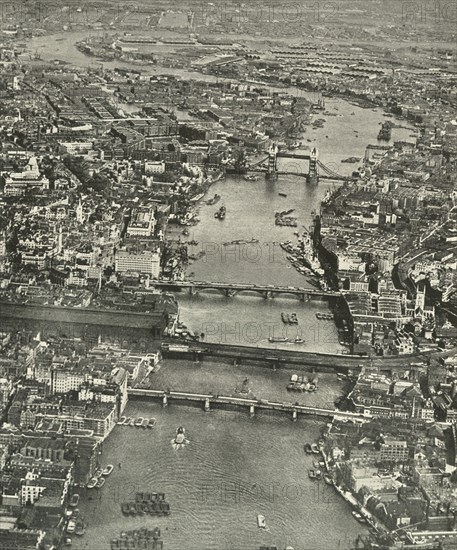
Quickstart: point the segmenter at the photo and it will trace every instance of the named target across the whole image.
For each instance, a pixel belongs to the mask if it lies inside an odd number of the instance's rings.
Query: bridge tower
[[[270,147],[269,151],[268,164],[268,169],[266,175],[268,179],[277,180],[277,159],[278,149],[277,145],[273,143]]]
[[[317,148],[313,148],[310,153],[309,161],[309,165],[308,182],[313,184],[317,184],[318,182],[318,152]]]

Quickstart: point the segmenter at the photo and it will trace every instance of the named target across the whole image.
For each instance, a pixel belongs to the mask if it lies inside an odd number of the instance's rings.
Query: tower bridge
[[[320,179],[327,179],[344,181],[348,178],[337,173],[326,166],[319,160],[318,149],[315,147],[307,153],[294,153],[286,151],[280,151],[278,146],[273,143],[269,149],[268,156],[247,168],[251,171],[256,171],[265,172],[265,176],[271,180],[276,180],[279,174],[290,175],[294,175],[306,177],[308,183],[317,184]],[[278,164],[278,158],[294,159],[299,160],[306,160],[309,162],[308,167],[308,172],[304,172],[298,165],[289,167],[283,170],[279,169]],[[267,169],[259,167],[267,161]]]

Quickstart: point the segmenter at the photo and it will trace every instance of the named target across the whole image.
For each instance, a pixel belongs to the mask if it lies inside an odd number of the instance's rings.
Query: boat
[[[288,324],[289,322],[289,315],[283,312],[282,314],[281,312],[281,318],[283,323]]]
[[[94,477],[90,479],[86,487],[88,489],[92,489],[96,486],[98,479]]]
[[[225,206],[221,206],[220,208],[214,215],[215,218],[222,220],[225,218],[226,214],[226,208]]]
[[[79,501],[80,498],[78,494],[74,494],[71,499],[70,502],[69,506],[73,508],[74,508],[78,505]]]
[[[85,523],[84,525],[83,521],[77,521],[76,524],[75,529],[74,531],[77,536],[82,536],[85,534],[86,528]]]
[[[67,546],[71,546],[72,544],[72,539],[70,538],[66,538],[65,541],[65,545]]]
[[[147,428],[149,425],[149,419],[145,418],[143,421],[142,426],[143,428]]]
[[[138,417],[140,418],[136,419],[135,424],[136,427],[141,427],[142,424],[144,419],[142,418],[144,417]]]
[[[310,444],[308,443],[307,442],[304,446],[304,450],[306,453],[307,454],[312,454],[312,449]]]
[[[156,423],[156,419],[155,418],[151,418],[149,419],[149,423],[148,427],[151,428],[153,428],[154,427]]]
[[[315,477],[317,481],[318,479],[318,481],[322,479],[322,474],[321,470],[317,469],[315,471]]]
[[[323,477],[324,477],[324,481],[329,485],[333,485],[333,480],[330,476],[329,474],[325,473]]]
[[[285,337],[269,337],[268,340],[271,343],[284,343],[289,342],[289,338]]]
[[[297,344],[301,344],[305,343],[305,340],[297,336],[294,340],[293,343]]]
[[[316,480],[316,475],[314,469],[310,469],[308,472],[308,476],[309,478],[314,480],[315,478]]]
[[[176,431],[176,435],[174,439],[172,440],[172,444],[175,449],[178,449],[184,446],[188,443],[188,441],[185,436],[185,430],[183,427],[179,427]]]
[[[108,464],[102,472],[102,475],[105,476],[107,476],[111,474],[114,468],[114,466],[110,464],[109,466]]]
[[[360,523],[366,523],[366,519],[358,512],[354,510],[352,513],[353,517]]]
[[[74,520],[70,520],[68,523],[67,527],[66,529],[67,533],[74,533],[75,531],[76,523]]]
[[[98,468],[95,473],[94,476],[97,479],[101,477],[102,473],[102,469],[100,468]]]
[[[282,192],[279,192],[278,195],[282,197],[287,197],[287,194]]]
[[[127,417],[123,416],[121,416],[120,420],[116,423],[119,425],[123,425],[127,419]]]
[[[97,489],[101,489],[105,483],[106,481],[107,480],[103,477],[102,477],[97,480],[96,487]]]
[[[266,529],[266,521],[264,516],[259,514],[257,517],[257,521],[258,527],[262,529]]]
[[[311,445],[312,453],[315,454],[320,454],[320,451],[317,444],[316,443],[312,443]]]

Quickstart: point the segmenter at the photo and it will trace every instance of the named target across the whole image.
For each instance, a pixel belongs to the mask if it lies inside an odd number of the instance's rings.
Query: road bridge
[[[184,289],[189,291],[189,294],[193,295],[199,292],[216,290],[226,296],[231,297],[241,293],[254,293],[262,296],[265,298],[273,298],[282,295],[294,296],[303,301],[307,301],[313,298],[318,299],[336,298],[342,295],[339,291],[326,291],[318,289],[298,287],[286,287],[271,285],[263,285],[244,283],[227,283],[213,282],[191,281],[167,281],[161,280],[154,283],[154,286],[176,290]]]
[[[173,391],[167,391],[142,388],[129,388],[128,393],[129,397],[148,398],[161,400],[163,407],[173,402],[194,402],[201,403],[204,410],[207,412],[212,408],[217,409],[224,408],[228,405],[235,408],[243,407],[247,408],[251,417],[255,416],[256,410],[262,410],[282,412],[288,413],[295,422],[299,415],[315,416],[329,418],[339,417],[349,420],[363,422],[364,418],[362,414],[347,412],[341,412],[336,409],[332,409],[301,405],[297,404],[236,397],[206,394],[201,394]]]

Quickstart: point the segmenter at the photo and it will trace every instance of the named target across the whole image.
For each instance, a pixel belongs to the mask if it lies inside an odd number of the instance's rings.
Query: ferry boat
[[[91,478],[86,487],[88,489],[92,489],[96,486],[98,479],[94,477],[92,478]]]
[[[73,508],[74,508],[78,505],[80,497],[79,494],[74,494],[71,499],[70,502],[69,506]]]
[[[264,516],[259,514],[257,517],[257,521],[258,527],[262,529],[266,529],[266,521]]]
[[[98,489],[102,488],[104,485],[106,481],[107,480],[103,477],[100,477],[97,481],[96,486],[94,486]]]
[[[151,418],[149,419],[149,423],[148,427],[150,428],[154,428],[154,427],[156,423],[156,418]]]
[[[286,337],[269,337],[268,340],[271,343],[284,343],[289,342],[289,339]]]
[[[136,427],[141,427],[142,424],[144,419],[143,417],[138,417],[140,418],[136,419],[135,424]]]
[[[106,466],[102,472],[103,477],[104,476],[107,476],[111,474],[114,469],[114,466],[110,464]]]

